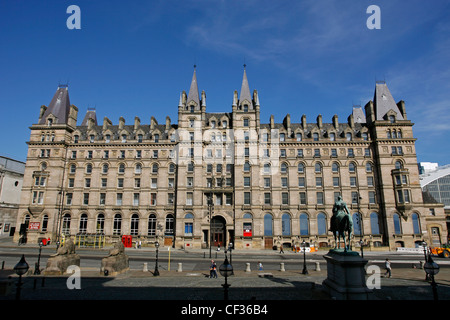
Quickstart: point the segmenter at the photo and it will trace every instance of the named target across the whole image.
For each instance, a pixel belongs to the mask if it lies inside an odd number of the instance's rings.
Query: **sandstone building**
[[[257,90],[251,92],[245,68],[240,92],[233,92],[231,109],[222,113],[207,113],[206,93],[198,88],[195,68],[189,91],[180,93],[178,108],[178,123],[174,124],[168,116],[162,124],[149,115],[150,124],[142,124],[137,116],[130,125],[122,117],[116,125],[106,117],[98,124],[96,110],[88,110],[81,124],[77,124],[78,108],[70,103],[67,86],[59,86],[48,107],[42,105],[37,123],[32,125],[21,200],[17,224],[33,224],[33,229],[28,229],[28,241],[35,241],[42,237],[58,240],[61,234],[73,237],[85,234],[103,235],[106,242],[118,242],[122,235],[129,235],[151,246],[155,241],[178,248],[207,248],[210,243],[223,246],[232,242],[236,248],[272,248],[281,244],[286,247],[297,245],[304,241],[318,247],[334,245],[334,239],[328,229],[334,201],[341,194],[350,209],[354,223],[354,249],[362,240],[365,246],[413,247],[422,241],[445,243],[447,233],[443,205],[424,203],[419,178],[412,121],[408,120],[404,101],[396,103],[384,82],[376,82],[374,100],[362,107],[353,107],[348,118],[343,121],[336,116],[326,123],[319,114],[311,123],[304,115],[297,122],[288,115],[279,123],[272,117],[266,122],[260,120],[260,102]]]

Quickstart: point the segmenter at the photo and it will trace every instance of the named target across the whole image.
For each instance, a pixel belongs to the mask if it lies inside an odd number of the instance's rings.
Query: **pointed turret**
[[[253,107],[252,102],[252,97],[251,95],[247,77],[246,72],[246,65],[244,65],[244,72],[243,77],[240,94],[239,101],[239,106],[241,107],[246,104],[251,108]]]
[[[386,120],[386,114],[392,110],[396,115],[396,120],[404,120],[403,116],[393,98],[385,82],[383,81],[377,81],[375,90],[374,99],[374,108],[375,112],[376,120]]]
[[[194,102],[196,107],[200,107],[199,91],[197,82],[196,71],[196,66],[194,66],[194,71],[192,79],[190,88],[187,99],[187,105],[193,104],[191,103]]]
[[[47,119],[52,114],[52,124],[67,124],[68,122],[70,110],[70,103],[68,91],[68,85],[60,85],[57,90],[52,99],[48,107],[40,118],[38,124],[44,124],[48,122]]]
[[[97,121],[96,112],[95,108],[88,108],[88,111],[87,111],[85,116],[82,122],[81,126],[87,126],[88,124],[88,120],[93,118],[95,126],[99,125],[98,124]]]

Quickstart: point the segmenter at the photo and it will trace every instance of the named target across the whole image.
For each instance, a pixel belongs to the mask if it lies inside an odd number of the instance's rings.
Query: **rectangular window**
[[[271,203],[271,193],[264,193],[264,204],[266,205],[270,205]]]
[[[174,193],[168,193],[168,202],[166,202],[170,205],[172,205],[174,202]]]
[[[244,192],[244,205],[250,205],[251,203],[251,193],[249,192]]]
[[[349,148],[348,151],[348,157],[354,157],[354,152],[353,148]]]
[[[73,194],[71,193],[67,193],[66,196],[66,203],[67,205],[71,205],[72,204]]]
[[[191,206],[193,205],[193,193],[191,192],[187,192],[186,195],[186,205]]]
[[[217,206],[221,206],[222,204],[222,194],[216,194],[216,204]]]
[[[102,188],[106,188],[107,186],[107,178],[103,178],[101,179],[102,187]]]
[[[106,200],[106,193],[100,193],[100,198],[99,205],[103,206],[104,204],[105,206]]]
[[[90,188],[91,184],[91,179],[90,178],[86,178],[85,181],[85,186],[86,188]]]
[[[68,188],[69,186],[69,188],[73,188],[74,186],[74,178],[69,178]]]
[[[324,203],[324,201],[323,192],[318,192],[316,193],[317,199],[317,204],[319,205],[323,205]]]
[[[134,193],[133,196],[133,206],[139,206],[140,194],[138,193]]]
[[[368,176],[367,179],[367,183],[369,187],[373,187],[374,185],[373,178],[372,176]]]
[[[322,177],[316,177],[316,187],[322,187]]]
[[[285,192],[283,192],[282,195],[282,205],[288,205],[289,203],[289,193]]]
[[[350,185],[351,187],[355,187],[357,186],[356,177],[350,177]]]
[[[225,195],[225,200],[226,200],[225,204],[228,205],[232,205],[232,194],[228,193],[226,194]]]
[[[264,188],[270,188],[270,179],[269,177],[265,177],[264,180]]]
[[[185,236],[192,236],[193,234],[193,223],[191,222],[186,222],[185,225]]]
[[[339,187],[340,185],[340,178],[338,177],[333,177],[333,187]]]
[[[83,205],[89,205],[89,193],[84,193],[83,196]]]
[[[376,204],[375,193],[374,191],[369,191],[369,203],[372,204]]]
[[[305,205],[307,204],[306,197],[306,193],[304,192],[300,192],[299,195],[300,203],[301,205]]]
[[[298,177],[298,187],[300,187],[304,188],[305,186],[305,177]]]
[[[136,188],[140,188],[141,186],[141,179],[139,178],[135,178],[135,182],[134,187]]]
[[[297,157],[303,157],[303,149],[297,149]]]
[[[333,157],[337,157],[337,149],[331,149],[331,156]]]
[[[119,188],[123,188],[123,184],[124,180],[123,178],[118,178],[118,182],[117,187]]]
[[[157,197],[157,193],[150,193],[150,206],[156,206],[157,200],[156,201]]]
[[[157,188],[157,178],[152,178],[151,181],[151,188]]]
[[[287,188],[288,186],[288,181],[287,177],[282,177],[281,180],[281,184],[282,188]]]
[[[244,177],[244,187],[250,187],[250,177]]]

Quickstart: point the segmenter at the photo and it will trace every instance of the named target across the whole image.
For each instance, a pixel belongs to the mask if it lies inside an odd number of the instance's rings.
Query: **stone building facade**
[[[20,198],[25,168],[25,163],[17,160],[1,156],[0,157],[0,236],[9,236],[15,233],[18,209],[19,209]]]
[[[288,113],[282,122],[275,122],[273,115],[268,122],[261,122],[259,96],[256,90],[251,92],[245,68],[240,91],[233,92],[231,110],[221,113],[206,112],[206,94],[198,88],[196,70],[193,75],[189,91],[180,93],[178,108],[178,123],[174,124],[168,116],[162,125],[152,116],[149,124],[142,124],[137,116],[130,125],[122,117],[116,125],[106,117],[98,124],[95,110],[88,110],[81,124],[77,126],[78,108],[70,104],[67,86],[59,86],[48,107],[42,105],[37,123],[32,125],[18,223],[33,223],[33,229],[28,230],[29,242],[42,237],[58,240],[61,234],[73,237],[85,234],[102,234],[108,243],[118,241],[124,235],[130,235],[147,246],[156,242],[178,248],[207,248],[210,244],[223,246],[233,242],[235,248],[271,249],[282,244],[286,247],[307,243],[319,247],[334,245],[334,238],[328,230],[334,200],[341,194],[353,217],[355,234],[352,243],[355,248],[363,241],[365,246],[413,247],[424,240],[445,242],[447,234],[443,206],[424,203],[420,186],[412,121],[408,121],[404,101],[396,103],[384,82],[376,82],[374,99],[363,107],[353,107],[348,118],[342,121],[335,115],[328,124],[320,115],[311,123],[303,116],[296,123]]]

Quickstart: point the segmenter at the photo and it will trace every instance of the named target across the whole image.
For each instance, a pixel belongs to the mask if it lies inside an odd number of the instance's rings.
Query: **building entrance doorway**
[[[223,247],[226,242],[226,222],[224,218],[219,216],[217,216],[212,218],[211,223],[211,225],[212,245],[217,247],[218,246]]]

